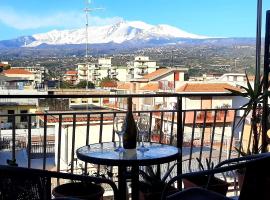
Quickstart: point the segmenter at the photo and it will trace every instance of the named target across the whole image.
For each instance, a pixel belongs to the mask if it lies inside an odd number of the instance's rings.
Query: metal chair
[[[51,199],[51,178],[69,179],[71,180],[84,181],[98,183],[104,183],[108,184],[112,187],[114,194],[114,198],[117,199],[118,197],[118,190],[115,184],[110,180],[102,178],[82,175],[78,175],[65,173],[56,172],[44,170],[26,168],[11,166],[6,166],[0,165],[0,200],[44,200]]]
[[[166,186],[163,192],[162,199],[173,200],[231,200],[231,198],[221,195],[215,192],[211,191],[206,188],[193,188],[178,192],[167,196],[167,190],[168,186],[177,181],[180,181],[184,178],[200,176],[209,176],[209,181],[216,173],[222,173],[243,168],[245,168],[245,176],[242,188],[240,192],[239,200],[249,200],[253,199],[268,200],[270,195],[269,189],[270,181],[270,170],[269,172],[270,164],[270,153],[260,154],[254,155],[238,158],[226,160],[217,165],[214,169],[210,170],[206,170],[201,172],[196,172],[184,174],[175,177],[170,180]]]

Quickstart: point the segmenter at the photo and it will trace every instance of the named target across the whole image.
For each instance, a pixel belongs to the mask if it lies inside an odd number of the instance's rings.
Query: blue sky
[[[105,10],[98,10],[93,13],[90,19],[91,25],[100,25],[111,24],[121,20],[133,21],[138,20],[151,24],[168,24],[179,28],[191,33],[210,36],[231,37],[255,37],[256,31],[256,12],[257,0],[92,0],[91,7],[101,7]],[[85,4],[85,0],[0,0],[0,40],[14,38],[20,36],[44,32],[54,29],[69,29],[83,27],[85,23],[83,11]],[[263,0],[263,20],[265,17],[265,11],[270,9],[270,0]]]

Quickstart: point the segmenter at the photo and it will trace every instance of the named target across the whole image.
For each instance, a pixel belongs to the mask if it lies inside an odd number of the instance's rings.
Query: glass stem
[[[142,134],[141,137],[142,137],[142,141],[140,142],[142,142],[141,147],[144,147],[144,134]]]
[[[121,134],[119,134],[119,148],[122,148],[122,141],[123,135]]]

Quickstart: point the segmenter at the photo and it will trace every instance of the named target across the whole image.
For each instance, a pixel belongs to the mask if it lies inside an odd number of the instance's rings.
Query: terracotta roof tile
[[[152,91],[156,91],[159,90],[159,84],[157,83],[148,83],[148,84],[140,88],[140,90]]]
[[[4,70],[4,74],[27,74],[31,75],[32,73],[24,69],[16,69],[12,68],[14,69],[9,69],[5,71]]]
[[[171,71],[172,70],[165,68],[161,68],[163,69],[159,69],[151,73],[147,74],[143,76],[143,79],[152,79],[157,77],[167,72]]]
[[[127,83],[129,82],[125,83],[122,83],[118,84],[117,89],[123,89],[127,90],[131,89],[132,83]]]
[[[100,87],[111,88],[116,88],[117,86],[117,82],[115,81],[105,81],[101,83],[100,86]]]
[[[180,92],[230,92],[227,89],[237,90],[240,91],[240,89],[231,85],[230,85],[226,83],[187,83],[175,91]]]
[[[9,65],[7,64],[0,63],[0,67],[5,67]]]
[[[65,73],[67,75],[77,75],[77,71],[74,70],[70,70]]]

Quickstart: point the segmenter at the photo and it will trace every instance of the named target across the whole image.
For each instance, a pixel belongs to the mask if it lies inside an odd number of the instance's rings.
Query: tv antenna
[[[88,37],[89,33],[88,35],[89,19],[89,13],[90,13],[96,10],[104,10],[104,8],[90,8],[91,0],[86,0],[86,6],[84,10],[86,19],[86,25],[85,23],[86,27],[86,53],[85,57],[87,58],[88,56],[88,50],[89,50],[88,46],[89,40],[88,42]]]
[[[86,50],[85,55],[86,59],[87,71],[87,80],[86,89],[88,89],[88,84],[89,86],[88,82],[89,74],[89,66],[87,62],[89,46],[88,48],[89,43],[88,38],[89,33],[88,35],[89,19],[89,13],[90,13],[96,10],[104,10],[104,8],[90,8],[91,0],[86,0],[86,6],[84,10],[86,19],[86,25],[85,23],[86,33]]]

